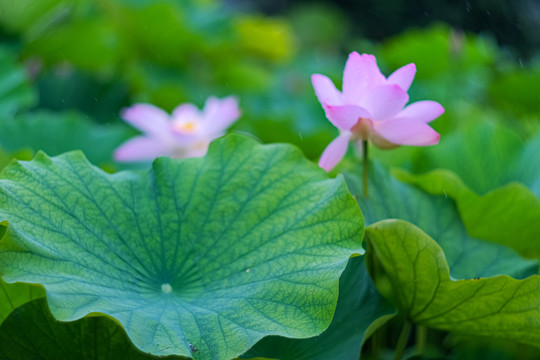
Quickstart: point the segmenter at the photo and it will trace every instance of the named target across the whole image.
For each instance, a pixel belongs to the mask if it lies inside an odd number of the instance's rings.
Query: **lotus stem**
[[[412,324],[408,321],[407,320],[404,324],[397,342],[393,360],[401,360],[404,354],[410,335],[412,327]]]
[[[417,325],[416,330],[416,351],[417,355],[419,355],[423,356],[423,355],[425,351],[427,340],[427,328],[423,325]]]
[[[371,336],[371,341],[372,349],[371,356],[371,360],[379,360],[379,348],[380,344],[379,338],[378,331],[374,331],[374,332]],[[362,355],[362,353],[360,353],[360,357],[359,360],[361,359]]]
[[[368,141],[366,140],[362,140],[362,144],[363,164],[363,193],[364,197],[368,198],[368,167],[369,169],[368,162]]]

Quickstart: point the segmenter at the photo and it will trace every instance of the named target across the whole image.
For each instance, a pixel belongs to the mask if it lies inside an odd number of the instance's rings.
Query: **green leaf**
[[[449,136],[436,148],[423,151],[415,172],[432,171],[422,175],[412,175],[402,171],[395,172],[401,180],[413,184],[431,193],[452,197],[456,203],[467,230],[472,236],[491,241],[511,247],[526,257],[540,257],[540,159],[537,155],[540,148],[540,133],[525,144],[515,133],[495,123],[482,122],[478,123],[471,122],[460,131]]]
[[[463,336],[455,333],[445,339],[445,347],[452,347],[452,354],[454,359],[467,360],[487,359],[508,360],[536,360],[540,358],[540,348],[513,342],[509,340],[497,338],[483,338]]]
[[[263,339],[241,357],[246,359],[269,358],[284,360],[322,360],[327,359],[358,360],[363,342],[378,328],[395,315],[395,308],[388,303],[379,293],[372,282],[366,269],[364,257],[355,257],[350,259],[349,263],[340,280],[340,294],[335,315],[329,328],[319,336],[307,339],[291,339],[280,337],[267,337]]]
[[[0,183],[0,219],[9,219],[10,229],[0,244],[0,273],[7,282],[19,281],[43,284],[51,311],[58,320],[74,320],[93,312],[105,313],[117,319],[124,327],[135,345],[144,351],[159,355],[173,354],[191,356],[197,359],[229,359],[244,352],[264,336],[310,337],[319,334],[329,326],[336,306],[339,278],[352,254],[362,252],[363,221],[361,212],[341,178],[330,180],[325,172],[304,158],[299,150],[288,145],[261,145],[247,137],[232,135],[213,142],[206,157],[179,161],[167,158],[157,158],[150,172],[126,172],[110,175],[92,166],[77,152],[53,158],[40,154],[31,162],[14,163],[4,169]]]
[[[380,289],[389,289],[388,294],[406,316],[415,323],[438,329],[457,332],[465,335],[505,339],[536,346],[540,345],[540,277],[536,275],[522,280],[517,280],[507,276],[497,276],[490,278],[480,278],[461,280],[455,280],[450,277],[449,268],[442,249],[436,242],[414,225],[400,220],[384,220],[366,228],[366,237],[371,261],[377,262],[379,270],[374,275],[374,280]]]
[[[131,101],[128,96],[128,87],[124,80],[117,76],[110,78],[97,78],[88,73],[73,68],[68,71],[60,72],[56,67],[47,71],[43,71],[40,73],[38,85],[40,97],[38,107],[52,110],[61,111],[67,109],[77,110],[87,115],[99,123],[110,123],[118,121],[118,114],[120,109]]]
[[[524,147],[522,144],[520,155],[512,168],[514,175],[519,181],[525,185],[540,199],[540,158],[538,155],[540,152],[540,130],[536,136],[531,139]]]
[[[36,286],[21,283],[9,284],[5,283],[0,277],[0,325],[8,317],[10,313],[18,307],[30,301],[41,297],[45,295],[43,288]],[[8,225],[6,221],[0,221],[0,242],[7,230]]]
[[[394,69],[411,62],[415,63],[418,69],[418,78],[423,79],[451,73],[459,75],[460,71],[472,69],[476,70],[484,66],[493,64],[496,48],[489,43],[484,38],[460,33],[446,25],[437,24],[427,29],[413,29],[392,38],[384,44],[381,50],[381,55]],[[449,42],[452,47],[449,50]]]
[[[536,91],[530,91],[535,88],[540,80],[540,69],[524,69],[520,68],[517,70],[509,71],[499,75],[497,79],[490,85],[489,94],[493,103],[497,106],[505,110],[510,110],[517,116],[522,116],[527,113],[537,117],[540,110],[540,94]]]
[[[88,360],[92,359],[109,360],[155,360],[164,358],[146,354],[135,348],[122,328],[111,319],[106,317],[89,317],[73,322],[59,322],[54,319],[47,307],[45,299],[40,299],[28,303],[16,309],[0,327],[0,359],[19,360],[35,359],[46,360],[65,360],[69,359]],[[178,357],[167,357],[166,359],[181,359]]]
[[[196,29],[189,24],[189,16],[194,14],[176,3],[152,2],[143,7],[122,6],[109,9],[109,17],[117,19],[116,13],[121,10],[123,16],[116,26],[121,27],[123,31],[130,35],[130,41],[135,43],[137,53],[133,55],[149,60],[154,65],[164,65],[170,67],[185,67],[189,62],[190,56],[197,56],[203,46],[207,46],[209,41],[197,33]],[[177,56],[181,53],[191,55],[189,56]],[[140,23],[145,23],[148,27],[141,27]]]
[[[18,283],[16,284],[6,284],[0,277],[0,325],[6,319],[11,312],[21,305],[26,303],[29,301],[45,296],[45,291],[39,287],[31,285]],[[7,221],[2,221],[0,224],[0,241],[3,237],[7,230]]]
[[[21,283],[9,284],[6,283],[0,278],[0,325],[8,317],[11,312],[20,306],[32,300],[45,296],[45,293],[42,288],[35,286]]]
[[[36,101],[37,95],[35,90],[30,86],[26,69],[16,63],[15,57],[6,47],[0,47],[0,116],[4,117],[12,115],[21,108],[25,108],[33,105]]]
[[[351,193],[356,196],[365,218],[366,224],[371,224],[384,219],[393,218],[409,221],[422,229],[429,235],[434,238],[443,249],[450,267],[451,274],[455,278],[465,278],[486,277],[503,274],[519,277],[523,277],[537,272],[538,261],[525,260],[507,247],[471,237],[467,233],[453,201],[445,196],[433,196],[417,188],[398,181],[386,170],[375,162],[370,168],[369,179],[369,198],[362,197],[362,178],[360,169],[345,174]]]
[[[39,1],[27,0],[22,0],[15,2],[8,0],[0,0],[0,22],[6,29],[23,33],[28,32],[37,27],[41,27],[64,12],[63,0],[43,0]]]
[[[515,165],[519,158],[523,147],[523,142],[517,134],[503,127],[492,122],[477,122],[471,121],[461,127],[460,131],[455,132],[444,138],[437,147],[427,148],[423,151],[415,169],[417,173],[443,168],[453,171],[462,179],[464,183],[477,193],[482,194],[513,181],[518,181]],[[540,174],[540,169],[536,169],[536,173]]]
[[[447,25],[436,24],[427,28],[409,30],[386,41],[380,47],[378,60],[382,67],[387,69],[384,73],[389,74],[405,64],[414,63],[418,70],[410,93],[412,101],[430,99],[438,101],[446,108],[448,113],[435,121],[434,125],[437,130],[447,130],[455,128],[455,123],[449,120],[453,118],[456,110],[460,108],[462,102],[471,103],[485,103],[487,87],[490,83],[493,75],[493,66],[497,53],[497,47],[491,42],[482,37],[464,33]]]
[[[96,125],[80,114],[75,112],[67,112],[59,113],[43,111],[33,113],[27,113],[12,119],[0,119],[0,126],[2,130],[0,134],[0,143],[7,151],[17,151],[23,149],[30,149],[36,152],[41,149],[51,155],[56,155],[73,150],[82,150],[91,162],[98,165],[104,165],[112,162],[112,154],[115,148],[128,138],[129,132],[125,126],[111,125]]]
[[[534,258],[540,258],[540,200],[524,186],[514,182],[489,192],[482,197],[471,190],[453,173],[447,170],[437,170],[421,175],[413,175],[404,171],[396,171],[397,176],[402,180],[420,187],[433,194],[443,194],[452,198],[456,201],[461,217],[469,233],[473,236],[498,243],[509,247],[515,250],[525,257]]]
[[[120,64],[126,63],[129,58],[129,41],[122,37],[115,25],[103,17],[81,18],[72,17],[70,22],[59,22],[56,27],[47,30],[43,35],[35,37],[25,45],[24,54],[32,56],[39,56],[46,65],[55,65],[67,61],[71,64],[81,69],[109,74],[119,71]],[[71,11],[66,3],[58,6],[65,7],[65,15]]]
[[[14,159],[25,160],[30,160],[32,159],[34,154],[33,154],[31,150],[27,149],[22,149],[19,151],[13,153],[11,152],[5,151],[1,146],[0,149],[0,170],[2,169]]]

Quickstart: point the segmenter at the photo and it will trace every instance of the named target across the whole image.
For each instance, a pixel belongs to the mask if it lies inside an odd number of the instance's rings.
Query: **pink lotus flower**
[[[197,157],[205,155],[209,144],[212,140],[223,135],[228,127],[237,120],[240,115],[237,99],[233,97],[228,97],[221,100],[214,97],[208,98],[202,111],[192,104],[188,103],[183,104],[174,109],[171,116],[163,110],[150,104],[136,104],[124,110],[121,115],[123,119],[144,133],[144,135],[136,137],[122,144],[114,153],[115,160],[124,162],[150,160],[160,156],[169,156],[178,158]]]
[[[330,122],[340,130],[340,135],[327,146],[320,159],[319,166],[328,171],[332,170],[346,153],[349,141],[369,140],[379,148],[391,148],[401,145],[426,146],[437,144],[440,137],[427,123],[437,118],[445,111],[439,103],[432,101],[419,101],[405,107],[409,99],[407,92],[416,73],[416,66],[411,63],[397,70],[387,78],[381,74],[374,56],[366,54],[361,55],[353,51],[349,56],[344,71],[342,92],[338,91],[329,78],[319,74],[312,75],[312,83],[317,97],[321,103]]]

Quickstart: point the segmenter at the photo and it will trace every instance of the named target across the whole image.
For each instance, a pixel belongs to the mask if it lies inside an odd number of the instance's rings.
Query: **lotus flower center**
[[[372,121],[370,119],[364,118],[359,118],[357,122],[352,128],[351,130],[359,139],[363,140],[367,140],[370,136],[373,125]]]
[[[192,120],[190,121],[175,121],[172,126],[175,131],[184,134],[190,134],[194,133],[197,129],[198,128],[198,124],[196,121]]]
[[[170,284],[169,283],[165,283],[161,285],[161,290],[162,292],[168,294],[166,293],[170,293],[172,292],[172,288]]]

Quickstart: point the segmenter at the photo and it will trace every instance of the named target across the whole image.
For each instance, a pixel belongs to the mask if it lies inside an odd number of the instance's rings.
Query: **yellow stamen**
[[[195,132],[197,128],[197,124],[192,121],[188,121],[190,122],[175,122],[173,126],[176,131],[182,133],[191,133]]]

